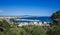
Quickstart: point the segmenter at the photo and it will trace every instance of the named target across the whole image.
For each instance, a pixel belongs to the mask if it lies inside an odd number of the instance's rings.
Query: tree
[[[6,30],[10,28],[10,24],[5,20],[3,18],[1,22],[0,20],[0,28],[1,28]]]
[[[51,18],[53,19],[54,24],[58,24],[58,23],[60,20],[60,10],[56,11],[56,12],[52,14]]]
[[[1,33],[4,29],[3,28],[3,24],[1,20],[0,23],[0,31]]]
[[[52,34],[55,35],[60,35],[60,10],[59,10],[57,11],[55,12],[57,13],[53,13],[52,16],[51,16],[54,21],[53,21],[55,25],[56,22],[57,26],[56,24],[55,26],[52,30]]]
[[[4,35],[8,33],[10,28],[10,24],[4,19],[3,18],[0,22],[0,35]]]
[[[53,13],[51,17],[54,19],[60,19],[60,10],[56,11],[55,13]]]

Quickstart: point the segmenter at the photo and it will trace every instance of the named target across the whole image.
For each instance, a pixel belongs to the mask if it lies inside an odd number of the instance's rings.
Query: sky
[[[60,10],[60,0],[0,0],[0,16],[17,16],[24,15],[37,16],[50,16],[55,12],[58,10]]]

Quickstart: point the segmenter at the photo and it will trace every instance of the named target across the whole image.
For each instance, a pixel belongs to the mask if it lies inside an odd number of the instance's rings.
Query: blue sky
[[[5,16],[9,16],[10,15],[11,16],[12,15],[16,16],[15,15],[17,16],[22,15],[26,15],[39,16],[51,16],[52,14],[53,13],[57,11],[58,10],[60,10],[60,0],[0,0],[0,16],[3,16],[1,15]]]

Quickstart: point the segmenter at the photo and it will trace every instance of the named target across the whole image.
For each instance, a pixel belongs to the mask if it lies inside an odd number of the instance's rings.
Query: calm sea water
[[[52,21],[51,17],[38,17],[34,16],[36,17],[27,17],[23,18],[25,17],[21,18],[16,18],[21,20],[18,21],[25,22],[23,21],[27,22],[29,20],[38,20],[44,22],[52,22]]]

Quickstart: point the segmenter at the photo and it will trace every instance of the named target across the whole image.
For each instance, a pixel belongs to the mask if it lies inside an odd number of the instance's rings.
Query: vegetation
[[[13,27],[11,29],[10,24],[5,20],[0,21],[0,24],[3,24],[0,27],[2,27],[3,31],[2,32],[0,32],[0,35],[48,35],[46,33],[47,32],[47,27],[36,26],[36,25],[28,25],[28,26],[17,27],[17,28],[16,27]],[[5,31],[4,29],[6,29]],[[4,27],[3,27],[4,26]],[[1,30],[0,31],[1,31]]]
[[[56,12],[52,14],[52,18],[55,19],[60,19],[60,10],[56,11]]]
[[[10,24],[5,20],[4,19],[0,21],[0,34],[1,35],[1,33],[5,33],[6,32],[7,33],[8,32],[10,28]]]
[[[51,18],[53,19],[53,23],[54,25],[50,27],[41,26],[31,25],[24,26],[20,27],[18,27],[18,23],[16,19],[12,18],[13,19],[9,19],[14,22],[14,25],[13,23],[11,28],[11,24],[12,23],[9,23],[5,20],[4,19],[0,20],[0,35],[60,35],[60,10],[58,11],[57,12],[52,14]],[[57,20],[56,21],[56,19],[57,19]],[[56,24],[57,24],[57,25],[56,26]]]
[[[12,27],[16,27],[17,29],[18,25],[18,21],[14,18],[11,18],[10,21],[14,23],[13,24]]]
[[[52,31],[51,29],[52,33],[50,34],[55,35],[60,35],[60,10],[59,10],[55,13],[53,13],[52,18],[52,19],[56,19],[54,21],[55,26],[54,24]]]

